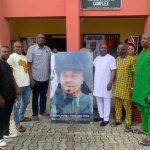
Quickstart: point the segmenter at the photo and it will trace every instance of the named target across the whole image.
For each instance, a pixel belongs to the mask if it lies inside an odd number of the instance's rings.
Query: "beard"
[[[62,85],[63,91],[67,94],[73,94],[74,92],[74,85],[70,83],[66,83],[63,87]]]
[[[104,52],[100,52],[101,57],[102,56],[105,56],[107,53],[107,51],[102,51]]]
[[[1,57],[4,61],[8,61],[6,60],[10,57],[8,56],[2,55]]]

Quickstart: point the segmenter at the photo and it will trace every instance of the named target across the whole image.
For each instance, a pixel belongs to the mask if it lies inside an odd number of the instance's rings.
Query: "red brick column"
[[[148,9],[147,7],[149,15],[149,16],[145,18],[144,27],[144,32],[150,32],[150,0],[149,0],[147,5]]]
[[[4,46],[9,46],[9,48],[11,44],[10,43],[10,33],[9,20],[5,19],[3,16],[3,2],[4,1],[0,0],[0,47],[6,45]]]
[[[66,27],[67,43],[67,49],[68,53],[70,51],[75,52],[79,51],[80,45],[80,16],[79,18],[80,10],[80,0],[66,0]]]

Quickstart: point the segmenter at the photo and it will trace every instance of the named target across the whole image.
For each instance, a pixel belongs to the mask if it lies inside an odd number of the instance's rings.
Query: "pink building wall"
[[[145,18],[145,25],[144,30],[145,32],[150,31],[150,0],[122,0],[122,9],[120,10],[107,11],[99,10],[100,11],[96,10],[95,11],[91,10],[80,10],[80,0],[43,0],[45,1],[37,0],[0,0],[0,44],[3,45],[9,45],[10,47],[10,32],[8,20],[11,19],[43,19],[56,18],[54,19],[61,18],[66,18],[66,25],[67,45],[67,49],[73,51],[77,51],[79,50],[80,32],[80,18]]]

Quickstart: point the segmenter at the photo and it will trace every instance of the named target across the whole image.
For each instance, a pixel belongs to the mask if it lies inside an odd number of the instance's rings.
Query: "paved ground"
[[[150,147],[144,147],[138,144],[147,136],[143,135],[139,135],[130,133],[125,133],[124,131],[125,125],[124,121],[122,125],[113,128],[108,125],[105,127],[101,127],[100,128],[99,123],[88,124],[54,124],[50,123],[49,118],[41,117],[40,118],[40,122],[38,123],[31,122],[27,123],[20,123],[27,129],[26,132],[22,133],[18,133],[18,137],[13,139],[7,139],[8,146],[1,149],[10,150],[64,150],[149,150],[150,148]],[[10,129],[11,127],[11,132],[15,133],[16,131],[14,127],[14,123],[11,116],[11,122]],[[26,116],[30,117],[33,115],[32,114],[31,110],[27,110]],[[139,125],[133,126],[133,130],[135,128],[139,128],[141,124],[137,124]],[[111,114],[111,117],[110,122],[114,121],[114,120]],[[97,113],[95,113],[95,118],[97,115]]]

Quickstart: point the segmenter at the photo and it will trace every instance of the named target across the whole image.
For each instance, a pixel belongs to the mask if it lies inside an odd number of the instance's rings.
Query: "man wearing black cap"
[[[62,61],[63,63],[59,69],[56,65],[57,74],[60,74],[60,79],[62,91],[62,93],[53,97],[51,100],[51,113],[56,114],[72,113],[73,114],[92,114],[93,110],[92,99],[87,95],[81,92],[81,85],[83,84],[84,78],[84,74],[86,74],[90,72],[86,69],[84,69],[83,64],[82,57],[73,53],[68,55],[71,57],[67,57],[67,60]]]

